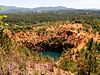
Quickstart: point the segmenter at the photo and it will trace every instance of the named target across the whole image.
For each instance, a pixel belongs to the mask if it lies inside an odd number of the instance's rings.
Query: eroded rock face
[[[70,31],[62,31],[58,33],[51,33],[39,35],[35,33],[29,32],[23,33],[25,32],[20,32],[14,35],[13,38],[14,40],[20,43],[25,44],[28,48],[32,48],[33,47],[37,50],[41,51],[42,50],[46,50],[46,49],[50,50],[54,49],[55,50],[60,49],[61,51],[66,44],[71,47],[75,47],[82,42],[83,42],[84,39],[84,42],[87,37],[78,33],[74,32],[69,30]],[[43,43],[46,42],[49,40],[49,42],[47,43]],[[52,39],[58,39],[56,41]]]
[[[43,26],[39,27],[33,27],[34,31],[35,30],[37,31],[29,32],[21,32],[15,34],[15,36],[14,34],[12,38],[13,40],[25,45],[29,48],[35,47],[33,48],[37,50],[38,51],[45,50],[49,49],[47,50],[62,50],[63,48],[63,47],[67,46],[72,47],[70,48],[76,47],[81,43],[84,41],[86,41],[87,37],[86,36],[79,33],[77,33],[78,28],[79,29],[82,30],[83,26],[82,28],[82,25],[78,24],[70,24],[66,25],[62,25],[56,26],[57,25],[53,26],[49,27],[49,26],[42,27]],[[46,30],[44,31],[43,31],[41,34],[41,27],[42,29],[42,30]]]
[[[40,75],[59,75],[57,74],[64,75],[75,75],[67,71],[64,71],[59,68],[55,68],[52,63],[44,63],[46,64],[40,63],[42,64],[38,63],[33,63],[34,69],[31,68],[31,69],[29,69],[27,68],[30,68],[32,65],[30,63],[27,65],[30,65],[26,68],[29,70],[31,71],[27,73],[30,75],[35,75],[36,73],[36,72]]]

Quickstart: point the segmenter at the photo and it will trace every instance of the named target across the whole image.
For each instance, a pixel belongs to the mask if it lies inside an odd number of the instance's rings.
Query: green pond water
[[[52,57],[55,61],[56,60],[61,56],[62,52],[58,52],[50,51],[42,51],[41,54],[42,55],[47,57],[48,56]]]

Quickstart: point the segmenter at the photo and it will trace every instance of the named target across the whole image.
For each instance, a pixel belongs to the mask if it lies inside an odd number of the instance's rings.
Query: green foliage
[[[80,66],[81,70],[82,70],[83,69],[85,74],[88,75],[94,74],[99,72],[100,65],[99,67],[100,62],[98,62],[98,60],[97,56],[99,55],[100,51],[99,52],[100,48],[100,43],[93,41],[93,39],[89,40],[89,42],[87,44],[87,48],[86,49],[82,49],[80,53],[79,54],[79,58],[80,56],[82,60],[84,60],[83,64],[84,62],[84,67],[81,68]],[[80,75],[81,75],[81,74],[80,73]],[[82,71],[81,71],[81,72],[82,72]]]
[[[22,32],[21,31],[25,32],[29,31],[33,31],[32,26],[12,26],[14,27],[9,27],[9,28],[12,32],[14,34],[18,32]]]
[[[99,56],[100,52],[100,43],[95,41],[92,39],[90,39],[87,44],[86,48],[81,49],[81,50],[76,52],[75,57],[76,57],[79,59],[75,61],[74,62],[70,56],[67,56],[71,54],[71,52],[66,56],[68,57],[64,59],[61,63],[61,65],[60,65],[63,70],[67,70],[73,72],[77,75],[98,75],[100,72],[99,73],[100,69],[100,60]]]
[[[8,24],[3,22],[2,20],[8,17],[6,15],[2,15],[1,17],[0,15],[0,27],[3,28],[7,27]]]
[[[3,10],[3,8],[0,8],[0,10]]]
[[[61,68],[66,71],[67,69],[67,71],[76,72],[78,70],[77,65],[73,60],[69,59],[64,59],[64,60],[61,64]]]
[[[65,11],[59,12],[61,11],[56,12],[41,13],[14,13],[4,14],[8,16],[7,18],[2,21],[8,24],[13,27],[14,26],[18,25],[19,26],[24,26],[35,25],[40,24],[44,25],[42,23],[48,22],[52,22],[65,21],[69,21],[71,23],[80,23],[84,25],[84,31],[89,32],[90,32],[90,27],[93,29],[91,32],[94,33],[98,31],[100,34],[100,16],[97,14],[100,14],[100,11],[92,11],[86,10],[88,11],[80,10],[76,10],[78,11],[73,11],[67,12]],[[87,16],[87,12],[89,13]],[[45,32],[43,31],[43,33],[47,33]],[[58,13],[60,12],[60,14]]]
[[[8,26],[8,24],[3,22],[2,20],[8,17],[5,15],[1,15],[0,18],[0,40],[2,38],[4,29],[6,29]],[[2,9],[3,8],[0,9],[1,11]]]
[[[42,27],[43,28],[39,28],[37,32],[39,34],[46,34],[47,33],[46,29]]]

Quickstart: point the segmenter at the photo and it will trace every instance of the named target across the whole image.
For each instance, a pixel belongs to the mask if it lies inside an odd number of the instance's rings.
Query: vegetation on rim
[[[99,75],[100,73],[100,16],[97,16],[98,11],[95,14],[93,13],[89,15],[83,14],[82,13],[75,15],[77,14],[67,13],[60,14],[56,13],[41,13],[37,14],[33,13],[24,13],[18,14],[20,13],[9,14],[5,14],[8,16],[0,16],[0,74],[3,75],[23,75],[36,74],[34,75],[42,74],[42,70],[43,72],[43,74],[52,73],[52,74],[58,71],[64,74],[64,75],[68,74],[72,74],[68,72],[71,72],[77,75]],[[54,61],[51,57],[45,57],[38,54],[38,48],[41,52],[41,50],[51,50],[51,49],[58,52],[61,50],[62,51],[62,55],[61,56],[58,60]],[[37,66],[42,66],[40,67],[44,69],[41,69]],[[80,46],[81,44],[81,47],[77,47]],[[60,71],[58,70],[61,69]],[[56,70],[55,68],[56,66]]]

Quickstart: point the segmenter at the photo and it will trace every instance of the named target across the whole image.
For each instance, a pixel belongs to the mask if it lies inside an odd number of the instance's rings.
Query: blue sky
[[[12,6],[23,7],[31,8],[40,7],[45,7],[54,6],[52,7],[57,6],[64,6],[70,8],[76,8],[81,9],[88,8],[86,9],[91,8],[95,8],[100,9],[100,0],[0,0],[0,5]]]

